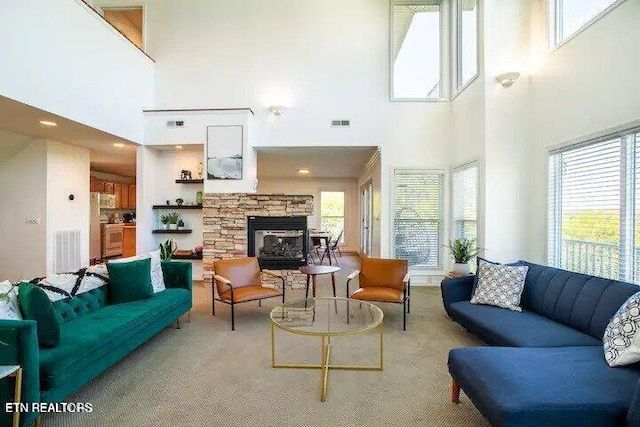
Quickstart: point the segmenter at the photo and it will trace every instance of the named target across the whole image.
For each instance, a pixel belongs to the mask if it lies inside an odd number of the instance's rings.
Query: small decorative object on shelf
[[[202,257],[203,251],[203,246],[201,245],[194,247],[194,251],[196,254],[200,254]]]
[[[182,170],[181,173],[181,180],[192,180],[192,176],[191,171],[187,170]]]
[[[453,273],[459,274],[461,276],[467,276],[470,272],[469,262],[485,249],[477,248],[475,239],[456,239],[454,240],[450,240],[448,247],[453,258],[454,258]]]
[[[178,226],[178,222],[180,218],[180,215],[176,212],[174,212],[167,215],[168,219],[169,230],[177,230]]]
[[[185,229],[185,224],[183,220],[181,219],[179,219],[178,224],[178,230],[181,230]]]
[[[170,204],[170,200],[166,200],[166,205],[169,206]]]
[[[199,179],[203,179],[203,163],[201,162],[199,162],[197,166],[197,171],[196,169]]]
[[[162,214],[160,215],[161,229],[168,229],[169,216],[165,214]]]
[[[159,244],[160,254],[162,261],[170,261],[173,255],[177,248],[177,245],[173,239],[168,239],[163,243]]]
[[[184,202],[185,201],[181,198],[177,198],[175,201],[178,206],[181,206]]]
[[[202,191],[198,191],[196,194],[196,204],[198,205],[202,205],[203,203],[203,193]]]

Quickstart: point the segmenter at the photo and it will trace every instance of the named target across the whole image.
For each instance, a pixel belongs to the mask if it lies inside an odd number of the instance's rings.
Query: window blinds
[[[454,236],[458,239],[477,239],[477,221],[478,177],[478,168],[476,162],[454,169],[453,174],[453,208]]]
[[[640,279],[640,224],[640,213],[636,207],[640,192],[638,171],[640,134],[634,130],[551,152],[549,160],[549,209],[548,252],[550,264],[565,269],[608,278],[638,283]]]
[[[395,170],[394,175],[394,200],[393,241],[394,257],[402,259],[407,259],[410,265],[435,268],[441,267],[441,253],[443,242],[444,206],[444,172],[406,170]]]

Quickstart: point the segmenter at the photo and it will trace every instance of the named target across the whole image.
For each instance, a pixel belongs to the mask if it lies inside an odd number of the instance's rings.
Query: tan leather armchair
[[[376,302],[403,304],[403,330],[406,330],[406,314],[410,312],[410,275],[408,272],[408,264],[407,260],[391,259],[364,258],[362,262],[361,271],[355,271],[348,276],[347,281],[347,297],[353,299]],[[358,276],[360,288],[352,293],[349,292],[349,283]]]
[[[215,315],[215,300],[230,305],[231,305],[231,321],[232,331],[235,330],[235,312],[234,308],[236,304],[257,300],[260,305],[262,299],[277,297],[282,297],[283,304],[285,300],[285,280],[281,273],[269,270],[260,270],[259,264],[257,258],[253,257],[245,258],[217,260],[214,263],[214,271],[212,291],[212,314]],[[282,283],[282,288],[281,292],[274,288],[262,286],[262,274],[266,274],[281,279]],[[216,298],[215,291],[217,290],[218,297]]]

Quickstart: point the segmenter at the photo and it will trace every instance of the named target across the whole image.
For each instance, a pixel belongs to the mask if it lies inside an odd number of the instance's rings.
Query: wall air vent
[[[183,127],[184,125],[184,121],[167,121],[167,127]]]
[[[334,127],[350,127],[350,120],[346,120],[340,119],[342,120],[333,119],[335,120],[331,120],[331,126]]]

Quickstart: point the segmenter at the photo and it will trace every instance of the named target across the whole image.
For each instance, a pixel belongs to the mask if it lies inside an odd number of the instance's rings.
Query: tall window
[[[550,29],[552,34],[550,38],[554,46],[559,44],[576,33],[594,22],[606,12],[620,4],[626,0],[549,0]]]
[[[462,90],[471,80],[477,76],[478,70],[478,0],[453,0],[453,4],[452,16],[453,20],[452,31],[453,37],[452,37],[454,53],[452,59],[454,88],[456,92]]]
[[[442,98],[441,71],[441,10],[440,1],[432,0],[417,0],[413,3],[392,4],[391,53],[391,100],[430,100]]]
[[[393,235],[392,240],[394,257],[408,260],[410,265],[429,268],[438,268],[442,266],[442,257],[444,218],[444,173],[437,171],[415,170],[394,170],[393,219]]]
[[[460,239],[477,239],[477,211],[478,189],[478,170],[477,163],[473,162],[454,169],[453,174],[453,212],[454,234],[455,238]]]
[[[342,191],[322,191],[320,196],[321,210],[321,229],[324,231],[330,231],[332,236],[332,242],[340,236],[341,238],[340,242],[344,241],[342,233],[344,229],[345,217],[345,193]]]
[[[549,261],[551,265],[588,274],[625,281],[640,282],[640,210],[640,167],[640,134],[635,130],[550,153],[549,168]]]

